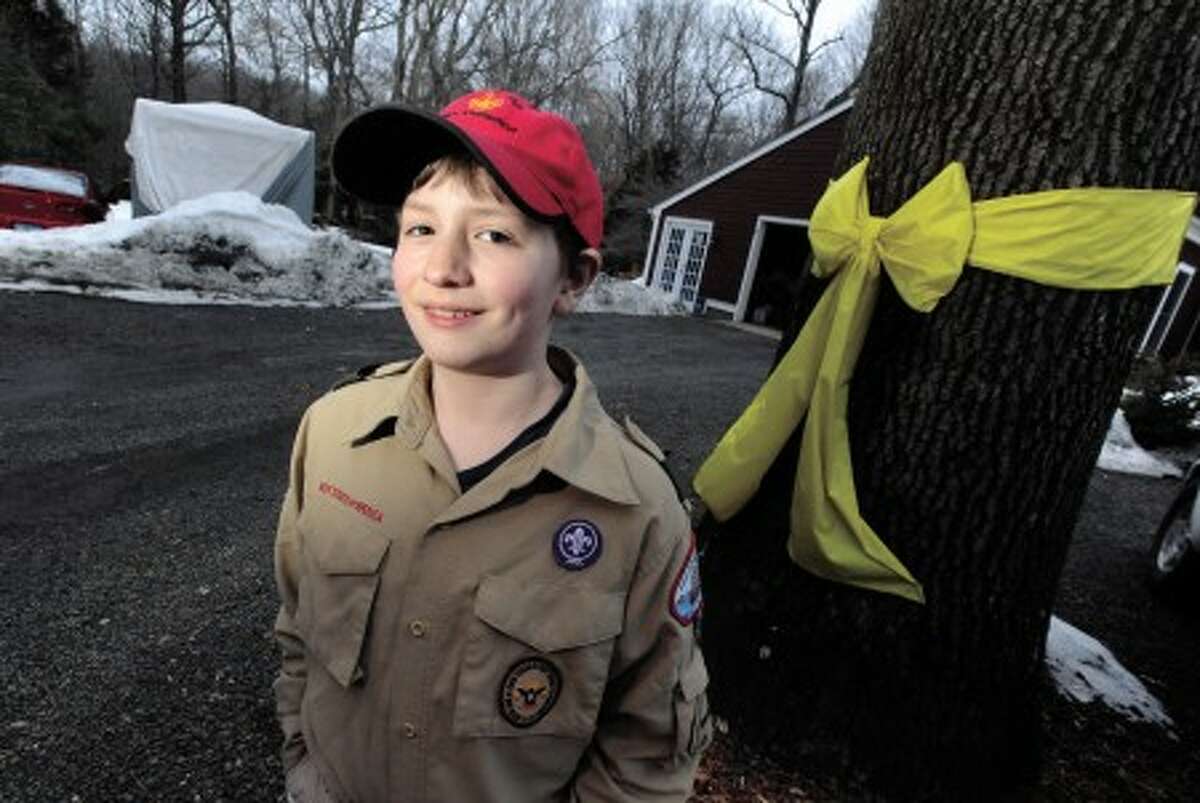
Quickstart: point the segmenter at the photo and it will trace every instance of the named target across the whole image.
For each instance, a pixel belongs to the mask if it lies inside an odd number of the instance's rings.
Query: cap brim
[[[451,153],[471,150],[463,135],[434,115],[397,104],[389,104],[368,109],[355,116],[344,125],[335,140],[331,160],[333,176],[340,188],[362,200],[380,205],[399,205],[407,195],[416,176],[431,161]]]
[[[338,185],[347,192],[364,201],[380,205],[399,206],[408,194],[416,177],[425,166],[444,156],[455,153],[467,153],[484,166],[509,198],[525,213],[538,220],[551,221],[566,217],[565,213],[552,213],[535,208],[530,201],[514,191],[505,174],[505,170],[527,173],[525,167],[498,150],[496,154],[488,154],[464,132],[438,115],[399,104],[385,104],[362,111],[346,123],[335,139],[331,160],[333,175]],[[558,203],[542,189],[536,201],[552,208]],[[522,183],[532,184],[531,179]]]

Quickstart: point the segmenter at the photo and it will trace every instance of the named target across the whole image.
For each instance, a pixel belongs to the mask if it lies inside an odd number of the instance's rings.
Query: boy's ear
[[[579,251],[562,281],[559,295],[555,302],[554,311],[557,315],[566,315],[574,309],[599,272],[602,262],[601,254],[597,249],[590,248]]]

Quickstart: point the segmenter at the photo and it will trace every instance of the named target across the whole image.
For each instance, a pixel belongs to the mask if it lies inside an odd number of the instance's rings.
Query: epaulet
[[[676,491],[678,498],[690,512],[690,506],[682,489],[668,465],[665,454],[656,443],[635,424],[630,417],[625,416],[620,425],[625,435],[633,444],[653,458],[667,476]]]
[[[628,438],[636,445],[651,456],[660,464],[665,463],[666,457],[662,451],[632,420],[629,416],[625,416],[621,423],[621,427]]]
[[[355,372],[340,379],[330,388],[331,392],[353,384],[372,379],[401,374],[407,372],[416,359],[410,359],[396,362],[370,364],[360,368]]]

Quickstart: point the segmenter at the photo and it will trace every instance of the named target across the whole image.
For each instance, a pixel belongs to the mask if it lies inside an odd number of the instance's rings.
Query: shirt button
[[[427,633],[427,625],[421,620],[414,620],[409,624],[409,629],[412,636],[416,638],[421,638]]]
[[[416,738],[417,734],[417,729],[415,725],[411,723],[405,723],[403,726],[404,734],[407,738],[411,739]]]

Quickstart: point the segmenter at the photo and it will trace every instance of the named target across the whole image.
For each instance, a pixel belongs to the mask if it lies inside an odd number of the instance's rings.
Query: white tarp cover
[[[130,133],[125,146],[134,163],[134,190],[137,200],[151,211],[163,211],[183,201],[222,191],[244,191],[272,201],[268,193],[306,147],[311,150],[312,132],[276,123],[247,109],[222,103],[175,104],[140,98],[135,103]]]

